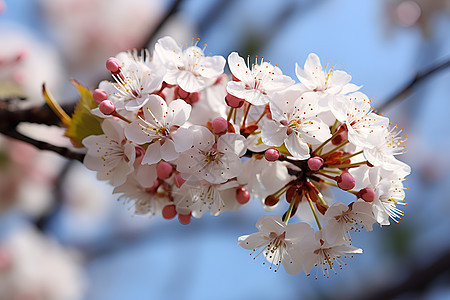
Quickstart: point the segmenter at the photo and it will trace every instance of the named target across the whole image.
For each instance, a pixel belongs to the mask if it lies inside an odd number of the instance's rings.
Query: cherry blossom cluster
[[[368,96],[358,91],[361,87],[351,83],[351,76],[344,71],[322,65],[317,55],[310,53],[303,67],[294,66],[299,83],[283,73],[279,68],[263,58],[251,60],[233,52],[227,57],[206,55],[195,39],[191,45],[180,46],[171,36],[158,39],[151,56],[149,50],[123,52],[107,60],[106,66],[115,81],[103,81],[92,95],[98,106],[91,113],[102,118],[103,135],[90,135],[82,143],[87,149],[84,163],[88,168],[97,172],[98,179],[108,181],[122,200],[134,207],[136,214],[152,215],[159,214],[168,219],[177,217],[182,224],[190,223],[191,217],[199,218],[208,210],[213,217],[229,210],[237,210],[251,199],[260,199],[263,208],[270,212],[278,206],[285,206],[283,215],[262,215],[256,224],[258,232],[240,237],[237,243],[255,256],[262,254],[276,272],[282,264],[288,274],[310,273],[314,265],[326,276],[342,267],[344,258],[363,251],[352,245],[351,233],[363,229],[370,231],[375,223],[388,226],[391,220],[397,222],[404,214],[397,206],[405,204],[403,180],[410,172],[410,167],[395,157],[404,151],[402,133],[384,117],[373,112]],[[350,196],[346,203],[333,200],[331,188],[346,191]],[[227,61],[232,77],[223,74]]]

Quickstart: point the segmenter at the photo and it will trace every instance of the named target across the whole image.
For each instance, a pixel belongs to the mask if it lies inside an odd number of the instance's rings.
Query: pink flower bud
[[[189,97],[190,93],[186,91],[184,91],[181,87],[177,86],[175,89],[176,96],[177,94],[179,98],[183,99],[187,99]]]
[[[235,108],[237,108],[241,107],[244,103],[244,99],[239,98],[232,95],[228,93],[227,92],[227,97],[226,95],[225,100],[228,106]]]
[[[310,170],[315,171],[319,170],[323,165],[324,161],[320,156],[316,156],[308,159],[307,163]]]
[[[177,214],[175,205],[168,205],[163,208],[162,213],[163,218],[167,219],[171,219],[175,217]]]
[[[100,104],[102,101],[107,100],[107,94],[105,90],[101,89],[95,89],[93,93],[93,97],[94,101],[98,104]]]
[[[228,129],[228,124],[227,120],[222,117],[216,117],[212,122],[212,127],[213,133],[217,135],[221,135],[226,133]]]
[[[347,172],[343,172],[337,179],[337,183],[339,187],[340,188],[344,190],[349,190],[355,187],[355,180],[353,176],[349,173]]]
[[[163,180],[168,178],[171,176],[173,169],[172,165],[164,161],[163,161],[159,163],[157,167],[157,175],[159,179]]]
[[[336,130],[340,133],[335,137],[331,141],[333,145],[339,145],[344,142],[348,140],[348,130],[346,124],[343,124]]]
[[[100,112],[101,112],[106,115],[110,115],[114,113],[115,112],[115,108],[114,104],[110,101],[109,100],[105,100],[100,103],[99,108]]]
[[[364,188],[360,190],[357,195],[359,197],[357,198],[362,198],[363,200],[367,202],[371,202],[373,201],[375,197],[375,193],[373,189],[369,188]]]
[[[236,197],[237,201],[241,204],[243,204],[247,203],[250,199],[250,194],[247,190],[242,187],[241,187],[236,190]]]
[[[110,57],[106,62],[106,67],[112,74],[116,74],[120,72],[120,69],[122,65],[120,61],[116,58],[114,57]]]
[[[278,160],[278,159],[280,155],[279,151],[273,148],[271,148],[266,150],[264,155],[266,159],[267,160],[272,162]]]
[[[273,195],[270,195],[265,198],[264,203],[267,206],[272,206],[276,205],[279,201],[279,198],[277,198]]]
[[[178,218],[181,224],[185,224],[185,225],[189,223],[190,223],[191,218],[191,214],[185,215],[180,214],[179,213]]]
[[[200,97],[200,92],[192,92],[194,93],[190,93],[188,97],[185,100],[187,103],[192,105],[193,104],[199,101]]]
[[[177,187],[179,188],[184,184],[186,180],[185,180],[181,177],[181,173],[179,173],[175,175],[174,180]]]

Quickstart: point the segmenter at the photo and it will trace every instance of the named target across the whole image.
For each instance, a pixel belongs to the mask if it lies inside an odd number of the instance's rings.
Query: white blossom
[[[215,184],[222,183],[230,179],[239,175],[242,171],[242,164],[240,158],[246,151],[245,138],[239,134],[228,133],[220,137],[216,142],[214,136],[206,127],[196,126],[192,132],[194,139],[192,148],[187,150],[180,154],[179,158],[176,162],[177,168],[182,174],[183,178],[187,179],[191,177],[202,179]]]
[[[249,60],[246,64],[243,58],[239,56],[237,52],[232,52],[228,57],[228,64],[233,75],[233,76],[240,81],[230,81],[227,86],[227,92],[236,97],[241,98],[254,105],[262,105],[267,104],[270,100],[270,94],[274,92],[283,90],[293,84],[294,82],[289,76],[283,75],[279,68],[269,63],[262,60],[260,64],[254,63],[250,65]]]
[[[336,202],[330,207],[329,207],[325,214],[326,217],[330,218],[328,222],[326,232],[327,236],[327,240],[333,242],[337,241],[350,242],[351,240],[349,233],[349,231],[359,231],[359,227],[363,227],[368,231],[372,231],[372,226],[376,221],[372,211],[372,204],[365,202],[354,202],[348,206],[341,202]]]
[[[129,140],[141,145],[149,143],[148,147],[142,160],[142,164],[153,164],[157,163],[162,159],[169,161],[176,159],[180,153],[190,148],[192,144],[192,138],[187,128],[181,127],[189,117],[191,110],[191,106],[184,101],[179,99],[173,101],[168,105],[160,96],[154,95],[150,95],[150,100],[143,109],[143,116],[129,124],[125,128],[125,134]]]
[[[341,70],[334,70],[334,67],[325,67],[325,71],[322,66],[319,58],[316,54],[312,53],[308,55],[308,56],[303,69],[296,63],[296,74],[306,91],[320,92],[330,94],[345,94],[357,91],[361,87],[359,87],[349,82],[353,77]]]
[[[200,218],[205,212],[209,210],[212,216],[216,216],[228,210],[233,210],[239,204],[234,195],[229,195],[226,191],[230,190],[235,193],[236,189],[239,185],[237,181],[231,181],[221,184],[214,184],[204,180],[200,181],[192,180],[192,179],[185,182],[180,189],[175,191],[174,196],[177,208],[186,209],[192,212],[192,215],[197,218]]]
[[[313,93],[306,93],[300,96],[295,90],[288,90],[283,93],[276,94],[270,104],[272,114],[273,122],[266,122],[263,127],[261,136],[263,143],[272,146],[280,146],[284,144],[291,155],[299,159],[306,159],[310,157],[309,144],[317,145],[326,140],[331,136],[328,126],[317,116],[318,112],[318,106],[317,99]]]
[[[117,110],[121,110],[125,109],[131,111],[136,111],[142,107],[150,100],[149,96],[158,89],[160,88],[165,74],[165,67],[158,61],[150,58],[148,51],[144,51],[139,55],[135,52],[121,52],[115,57],[122,63],[121,72],[113,76],[116,82],[102,81],[98,87],[106,91],[108,98],[115,106]]]
[[[119,123],[111,119],[105,119],[102,124],[102,129],[105,134],[101,135],[92,135],[83,139],[83,144],[88,150],[84,160],[86,167],[97,172],[98,179],[103,180],[109,180],[114,187],[122,184],[126,181],[126,177],[134,170],[134,166],[133,166],[136,154],[135,149],[135,145],[124,136],[123,129]]]
[[[302,260],[302,267],[305,273],[309,275],[313,266],[317,265],[322,272],[324,276],[329,277],[329,272],[332,271],[337,272],[337,268],[341,269],[345,263],[341,262],[341,257],[346,258],[348,254],[362,253],[362,249],[344,243],[340,240],[335,242],[329,242],[326,237],[327,235],[323,229],[313,234],[306,235],[303,241],[300,245],[300,249]]]
[[[173,85],[179,85],[185,91],[190,93],[199,91],[213,84],[222,73],[226,62],[222,56],[215,56],[209,57],[205,55],[203,50],[196,46],[192,46],[184,50],[177,44],[173,38],[169,37],[160,38],[155,46],[155,53],[167,68],[167,72],[164,77],[164,81]]]
[[[259,232],[239,237],[238,244],[246,249],[253,250],[252,255],[259,249],[262,249],[254,258],[262,253],[266,259],[270,264],[270,268],[277,271],[281,263],[288,274],[294,275],[300,273],[302,269],[301,262],[298,256],[298,247],[308,235],[313,235],[313,230],[307,223],[291,223],[287,224],[281,220],[281,216],[270,216],[262,215],[256,224],[256,226]]]
[[[348,140],[355,145],[364,148],[372,148],[376,145],[380,135],[384,129],[388,126],[389,122],[388,118],[376,114],[371,112],[370,101],[367,96],[360,92],[356,92],[347,96],[339,96],[334,102],[330,103],[331,110],[335,116],[337,120],[345,124],[348,131]]]

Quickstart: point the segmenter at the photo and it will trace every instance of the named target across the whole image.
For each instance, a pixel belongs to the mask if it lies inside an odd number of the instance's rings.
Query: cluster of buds
[[[229,210],[237,210],[251,199],[260,199],[264,209],[271,211],[277,206],[286,205],[284,216],[262,215],[256,225],[259,232],[240,237],[238,243],[244,248],[261,252],[276,272],[282,264],[288,274],[309,273],[315,265],[326,275],[342,266],[341,258],[363,251],[352,245],[350,233],[361,229],[372,230],[372,224],[389,225],[391,220],[398,222],[404,213],[396,207],[404,202],[403,180],[410,172],[409,166],[395,158],[403,151],[403,139],[396,127],[391,125],[388,119],[373,112],[368,97],[359,91],[360,87],[351,83],[351,76],[344,71],[322,66],[317,55],[310,53],[303,68],[296,66],[297,83],[269,61],[244,59],[234,52],[228,56],[228,66],[232,74],[231,81],[224,73],[225,57],[205,55],[205,48],[199,48],[197,39],[191,46],[181,47],[169,36],[158,40],[151,56],[149,50],[124,52],[108,59],[106,65],[115,81],[103,81],[92,95],[98,106],[91,113],[102,118],[103,135],[91,135],[82,140],[87,152],[84,163],[90,169],[96,171],[99,179],[108,181],[122,200],[133,205],[137,214],[153,215],[159,214],[168,219],[177,217],[184,225],[208,211],[214,216]],[[332,187],[346,191],[350,195],[348,203],[334,201],[330,191]]]

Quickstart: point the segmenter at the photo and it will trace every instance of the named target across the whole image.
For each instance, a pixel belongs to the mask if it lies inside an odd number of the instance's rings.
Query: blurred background
[[[186,227],[175,220],[134,216],[131,206],[117,201],[110,186],[97,180],[81,163],[67,160],[47,151],[38,151],[32,146],[0,136],[0,300],[83,299],[89,300],[154,299],[450,299],[450,135],[447,121],[450,108],[450,68],[443,68],[415,84],[400,98],[394,96],[408,85],[417,75],[450,60],[450,0],[279,0],[275,1],[195,0],[0,0],[0,95],[2,108],[13,97],[27,98],[14,104],[25,107],[44,104],[40,86],[44,81],[60,102],[70,104],[77,99],[77,91],[68,80],[73,77],[93,91],[102,79],[110,79],[103,63],[120,51],[152,45],[160,37],[171,34],[179,43],[190,42],[193,36],[208,44],[207,52],[227,57],[230,52],[263,56],[279,66],[285,74],[295,78],[294,63],[303,65],[309,52],[316,52],[324,63],[344,69],[372,100],[375,107],[396,98],[383,112],[409,136],[406,146],[409,152],[399,158],[412,166],[412,173],[404,183],[408,187],[404,219],[398,224],[352,235],[355,245],[364,249],[364,254],[347,261],[348,265],[329,279],[288,275],[283,272],[273,273],[259,260],[252,260],[247,251],[236,245],[238,236],[255,232],[255,223],[263,211],[258,200],[252,201],[240,211],[194,220]],[[20,131],[58,145],[67,145],[58,128],[21,124]]]

